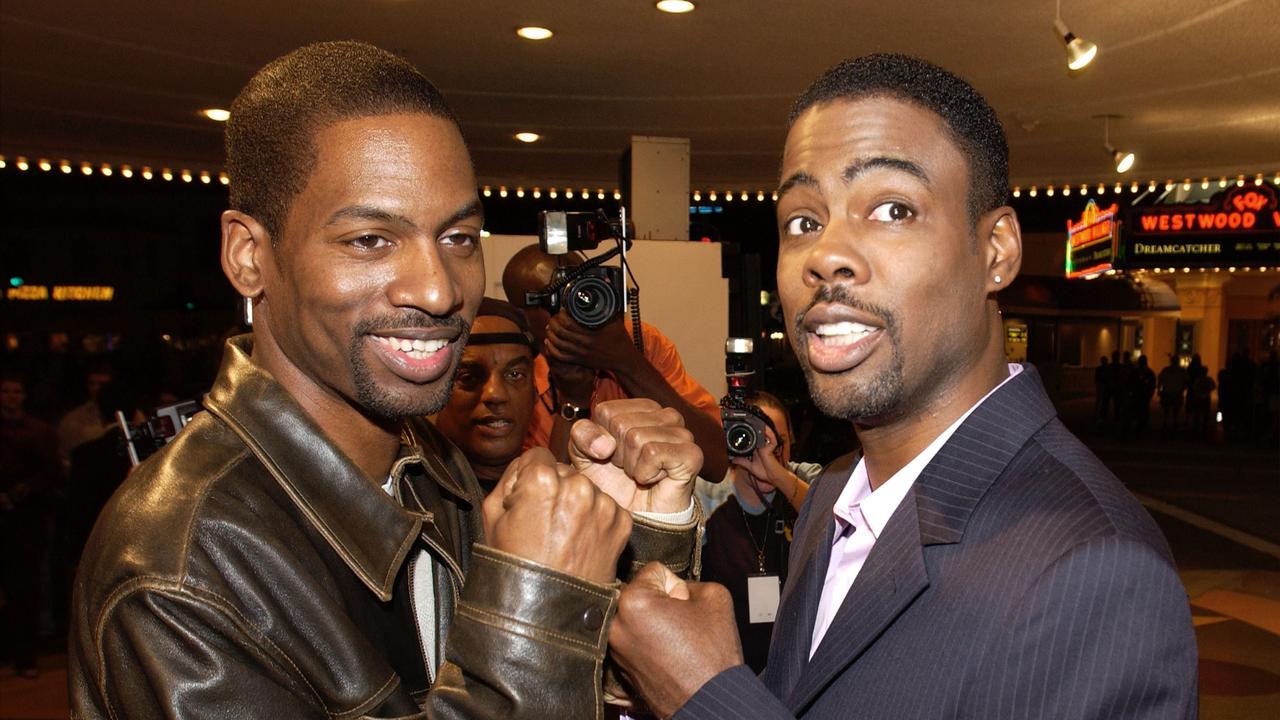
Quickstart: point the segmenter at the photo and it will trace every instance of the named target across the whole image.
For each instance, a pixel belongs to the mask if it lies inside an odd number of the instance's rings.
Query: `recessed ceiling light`
[[[528,143],[536,142],[541,139],[541,135],[537,133],[525,131],[527,132],[520,132],[515,134],[514,138],[521,142]]]
[[[208,108],[200,111],[200,114],[209,119],[219,122],[226,122],[230,116],[230,111],[219,108]]]
[[[523,38],[531,40],[544,40],[552,37],[553,33],[550,29],[544,27],[534,26],[524,26],[516,29],[516,34]]]
[[[659,0],[656,4],[656,8],[661,11],[674,14],[678,14],[687,13],[693,11],[696,7],[694,3],[688,0]]]

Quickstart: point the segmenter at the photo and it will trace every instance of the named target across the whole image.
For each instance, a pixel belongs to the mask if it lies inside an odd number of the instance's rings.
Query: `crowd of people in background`
[[[1151,370],[1146,356],[1114,351],[1109,358],[1103,355],[1094,371],[1096,427],[1115,430],[1121,439],[1142,439],[1150,430],[1153,398],[1158,397],[1161,418],[1159,431],[1163,437],[1182,436],[1205,440],[1216,439],[1218,424],[1222,426],[1222,439],[1232,442],[1261,444],[1274,441],[1277,436],[1277,411],[1280,406],[1280,360],[1274,350],[1259,364],[1242,351],[1235,351],[1216,376],[1203,363],[1200,354],[1193,354],[1185,365],[1177,355],[1169,354],[1167,364],[1158,375]]]

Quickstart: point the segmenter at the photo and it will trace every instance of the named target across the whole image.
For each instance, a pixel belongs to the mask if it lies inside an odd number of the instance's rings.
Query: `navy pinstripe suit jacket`
[[[1119,481],[1060,423],[1035,371],[1029,366],[972,412],[922,473],[878,539],[812,660],[807,656],[831,547],[832,509],[856,459],[841,458],[816,482],[797,523],[789,578],[782,597],[768,664],[759,679],[743,665],[715,676],[678,712],[677,718],[972,718],[976,720],[1059,718],[1189,718],[1197,715],[1197,655],[1187,599],[1161,532]]]

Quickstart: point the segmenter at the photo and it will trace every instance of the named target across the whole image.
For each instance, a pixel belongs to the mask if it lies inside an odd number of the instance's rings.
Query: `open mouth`
[[[392,372],[403,379],[416,384],[424,384],[439,379],[448,371],[453,354],[450,349],[455,345],[456,333],[446,337],[412,337],[404,330],[404,334],[368,334],[375,353]],[[434,334],[440,335],[437,329]]]
[[[509,434],[515,429],[515,422],[509,418],[496,416],[489,416],[473,421],[476,428],[483,434],[495,437],[501,437]]]
[[[872,354],[885,333],[885,327],[869,317],[864,317],[852,309],[841,305],[819,305],[807,312],[803,324],[806,339],[805,350],[810,367],[821,372],[834,373],[847,371],[859,365]]]

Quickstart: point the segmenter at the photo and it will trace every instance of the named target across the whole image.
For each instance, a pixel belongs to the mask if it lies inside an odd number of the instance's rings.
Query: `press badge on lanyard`
[[[780,594],[780,579],[778,575],[772,574],[759,574],[747,576],[749,624],[774,622],[779,604]]]

